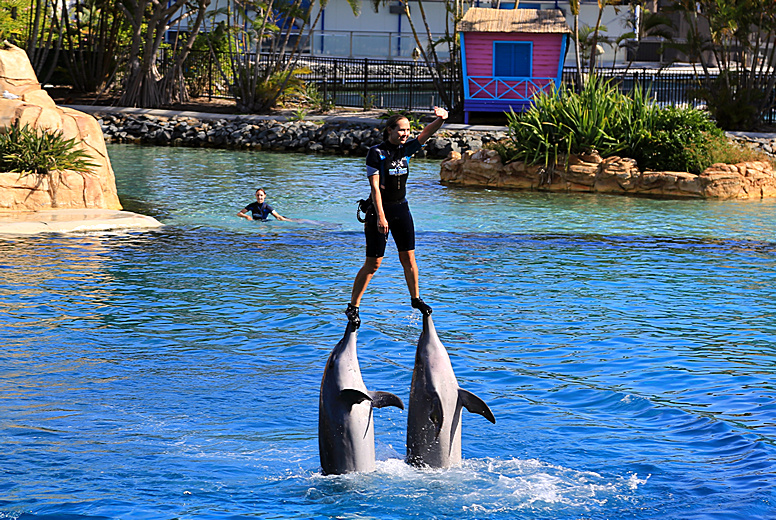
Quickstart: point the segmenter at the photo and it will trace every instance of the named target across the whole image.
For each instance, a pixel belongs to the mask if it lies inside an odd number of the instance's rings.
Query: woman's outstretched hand
[[[448,119],[448,111],[445,109],[441,107],[434,107],[434,114],[438,117],[444,120]]]

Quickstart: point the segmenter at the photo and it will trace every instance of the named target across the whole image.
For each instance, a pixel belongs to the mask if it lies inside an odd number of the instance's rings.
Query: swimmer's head
[[[255,195],[258,202],[261,203],[265,200],[266,196],[266,191],[262,188],[260,188],[256,190]]]

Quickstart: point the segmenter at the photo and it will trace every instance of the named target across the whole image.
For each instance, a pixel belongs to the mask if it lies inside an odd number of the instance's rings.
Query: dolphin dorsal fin
[[[360,390],[356,389],[342,389],[339,395],[342,400],[351,405],[357,404],[367,400],[372,402],[372,398],[366,393]]]
[[[435,438],[438,438],[441,431],[444,420],[444,412],[441,400],[438,394],[434,393],[431,397],[431,401],[430,420],[434,425],[436,430],[435,434]]]
[[[368,391],[367,394],[371,397],[372,401],[373,407],[377,408],[381,408],[389,406],[393,406],[404,410],[404,405],[401,399],[397,396],[389,392],[379,391]]]
[[[458,390],[458,394],[462,404],[469,412],[481,415],[495,425],[496,420],[492,412],[485,402],[474,394],[466,390],[459,388]]]

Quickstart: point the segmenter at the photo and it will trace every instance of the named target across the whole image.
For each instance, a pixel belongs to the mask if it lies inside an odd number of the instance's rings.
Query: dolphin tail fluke
[[[342,389],[339,394],[341,399],[352,406],[353,405],[358,404],[364,401],[372,401],[372,397],[366,393],[360,390],[356,389]]]
[[[370,391],[366,393],[371,397],[372,403],[374,408],[381,408],[391,406],[393,406],[404,410],[404,405],[401,399],[397,396],[389,392],[379,391]]]
[[[485,402],[474,394],[466,390],[459,388],[458,390],[458,394],[462,404],[469,412],[481,415],[495,425],[496,420],[492,412]]]

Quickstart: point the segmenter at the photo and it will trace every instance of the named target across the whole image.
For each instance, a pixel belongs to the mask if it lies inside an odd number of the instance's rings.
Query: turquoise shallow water
[[[124,206],[162,220],[168,226],[156,231],[0,238],[0,518],[101,519],[375,518],[566,519],[776,519],[776,201],[746,202],[663,201],[589,195],[553,195],[447,188],[438,183],[438,162],[414,161],[409,200],[416,220],[422,289],[461,384],[486,400],[497,418],[495,427],[479,416],[464,413],[463,467],[446,471],[416,470],[403,464],[406,413],[392,407],[376,411],[377,472],[339,477],[321,477],[317,449],[317,398],[324,362],[344,330],[344,306],[363,254],[361,229],[355,218],[355,201],[367,194],[362,159],[207,150],[111,146],[110,152]],[[411,310],[395,250],[392,246],[363,303],[359,351],[364,380],[370,389],[392,391],[407,402],[420,316]],[[314,223],[247,222],[234,216],[262,185],[278,212]]]

